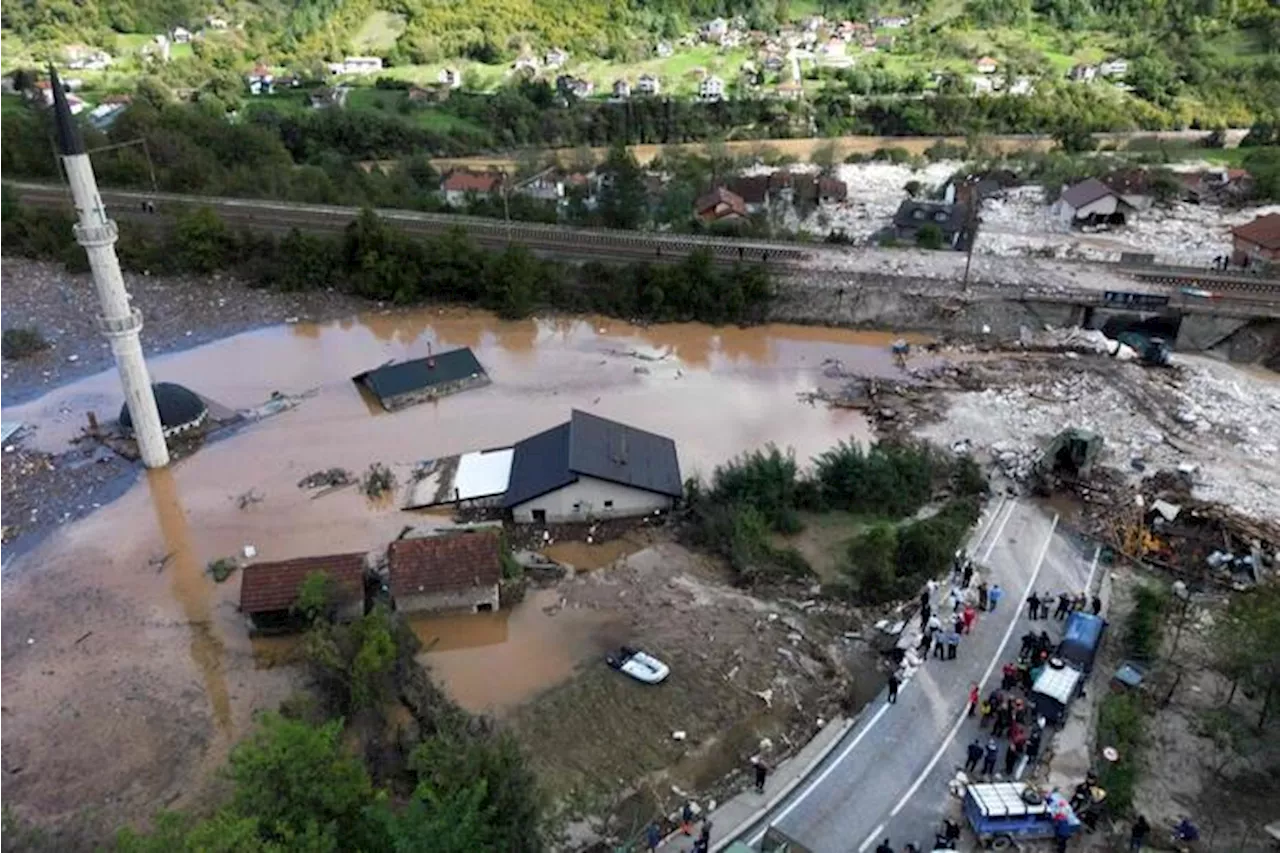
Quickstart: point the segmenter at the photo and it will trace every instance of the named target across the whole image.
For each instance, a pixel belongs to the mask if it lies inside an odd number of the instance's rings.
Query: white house
[[[655,49],[656,55],[660,58],[668,58],[672,56],[674,52],[672,45],[668,42],[664,41],[659,41]]]
[[[631,94],[631,84],[626,80],[621,78],[614,81],[612,85],[612,95],[614,99],[623,100],[630,98]]]
[[[985,56],[976,61],[976,70],[981,74],[994,74],[999,66],[997,62],[993,57]]]
[[[66,50],[67,68],[79,70],[104,71],[113,64],[113,59],[106,51],[90,48],[86,46],[81,45],[70,47]]]
[[[1007,90],[1007,94],[1015,96],[1029,96],[1034,93],[1034,84],[1030,77],[1024,76],[1018,76],[1009,86]]]
[[[636,90],[639,95],[658,95],[661,90],[661,85],[660,80],[657,76],[648,73],[640,75],[637,81]]]
[[[216,16],[210,16],[206,18],[206,26],[212,29],[223,30],[228,28],[228,23],[226,20]]]
[[[181,44],[190,42],[192,38],[192,32],[183,27],[179,26],[173,29],[171,33],[171,38],[172,42]]]
[[[1076,82],[1089,83],[1095,80],[1099,71],[1098,66],[1090,64],[1077,64],[1071,68],[1068,75],[1071,80]]]
[[[724,18],[715,18],[707,23],[703,28],[704,39],[709,42],[719,43],[723,36],[727,33],[729,28],[728,23]]]
[[[684,493],[675,444],[671,439],[575,410],[569,421],[517,443],[504,505],[517,523],[544,523],[582,521],[604,518],[648,515],[669,510]]]
[[[977,95],[985,95],[992,94],[995,88],[993,79],[989,77],[975,75],[970,77],[972,94]]]
[[[556,69],[565,65],[569,59],[569,54],[564,50],[557,48],[553,48],[545,53],[544,62],[545,66],[549,69]]]
[[[437,76],[437,82],[451,89],[455,89],[461,87],[462,83],[462,75],[456,68],[448,67],[440,70]]]
[[[374,56],[346,56],[341,64],[341,73],[355,75],[366,75],[376,73],[383,69],[383,62],[381,58]]]
[[[274,94],[274,77],[265,64],[258,63],[246,79],[251,95]]]
[[[1090,178],[1064,189],[1051,209],[1053,215],[1067,224],[1086,224],[1123,222],[1125,214],[1133,211],[1134,207],[1119,194],[1095,178]]]
[[[721,100],[724,96],[724,82],[722,78],[714,75],[709,75],[700,82],[699,87],[699,97],[705,101],[714,101]]]
[[[534,56],[522,55],[515,60],[512,69],[515,73],[526,72],[536,74],[539,69],[538,61]]]
[[[1128,64],[1126,59],[1122,58],[1113,58],[1107,60],[1100,64],[1098,72],[1102,77],[1122,77],[1126,75],[1128,70]]]
[[[875,24],[877,28],[894,29],[904,28],[910,24],[912,19],[910,17],[898,16],[890,16],[875,19]]]

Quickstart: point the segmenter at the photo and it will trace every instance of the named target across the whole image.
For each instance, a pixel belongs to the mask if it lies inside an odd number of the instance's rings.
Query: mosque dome
[[[152,384],[152,390],[158,409],[164,436],[167,437],[185,432],[203,424],[208,415],[208,409],[205,403],[196,393],[179,384],[163,382]],[[127,433],[132,433],[132,419],[126,403],[121,409],[119,420],[121,428]]]

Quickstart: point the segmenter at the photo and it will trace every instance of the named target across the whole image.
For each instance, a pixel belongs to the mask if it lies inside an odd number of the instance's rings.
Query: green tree
[[[1233,681],[1228,703],[1235,697],[1237,684],[1241,683],[1262,698],[1256,727],[1261,731],[1274,716],[1274,708],[1280,697],[1280,585],[1271,583],[1234,595],[1223,618],[1215,623],[1213,644],[1220,669]]]
[[[200,207],[183,213],[178,217],[174,230],[175,256],[181,268],[195,272],[207,274],[225,267],[229,264],[232,243],[231,236],[225,224],[210,207]]]
[[[599,203],[599,212],[604,225],[615,228],[633,229],[646,220],[648,215],[643,174],[636,159],[626,147],[624,142],[620,141],[612,146],[601,168],[602,186]]]
[[[1254,177],[1254,197],[1260,200],[1280,200],[1280,147],[1269,147],[1251,149],[1242,160],[1242,166]]]
[[[300,586],[298,596],[293,609],[301,614],[310,622],[329,617],[335,598],[335,583],[331,574],[327,572],[317,571],[308,574]]]
[[[916,244],[922,248],[933,250],[940,249],[943,244],[943,235],[941,229],[936,225],[932,223],[927,223],[918,229],[916,236]]]
[[[315,671],[319,682],[343,713],[379,706],[384,702],[390,690],[389,680],[394,668],[398,651],[389,615],[385,608],[379,606],[351,624],[314,623],[305,640],[306,657]]]

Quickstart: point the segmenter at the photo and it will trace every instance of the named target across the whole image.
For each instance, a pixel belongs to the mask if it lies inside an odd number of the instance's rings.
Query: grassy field
[[[405,15],[384,11],[375,11],[368,16],[352,39],[353,48],[362,53],[379,54],[390,50],[407,27]]]

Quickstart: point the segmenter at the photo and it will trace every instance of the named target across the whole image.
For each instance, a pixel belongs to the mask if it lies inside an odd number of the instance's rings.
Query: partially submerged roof
[[[204,400],[197,394],[184,386],[176,383],[161,382],[151,385],[162,427],[166,430],[172,430],[201,421],[208,414],[208,408]],[[132,416],[127,404],[122,404],[118,420],[122,428],[127,431],[132,429]]]
[[[515,448],[507,447],[472,452],[456,456],[434,460],[431,469],[411,486],[405,510],[456,502],[461,502],[502,497],[507,491]]]
[[[512,507],[576,481],[579,476],[586,476],[673,497],[680,497],[683,491],[675,444],[671,439],[590,414],[574,410],[569,422],[528,438],[516,445],[505,506]]]
[[[390,543],[388,554],[390,591],[393,597],[452,592],[497,584],[501,578],[500,532],[496,530],[458,532],[416,539],[403,539]]]
[[[303,583],[310,574],[317,572],[328,574],[334,581],[334,604],[342,604],[362,599],[365,562],[365,553],[344,554],[299,558],[285,561],[257,563],[245,567],[241,573],[240,610],[247,614],[288,610],[294,606]]]
[[[352,380],[366,386],[382,401],[404,394],[427,389],[478,375],[484,375],[485,371],[469,348],[460,348],[409,361],[385,365],[356,375]]]
[[[1061,199],[1071,207],[1077,209],[1108,196],[1116,196],[1118,199],[1120,195],[1096,178],[1089,178],[1065,189],[1061,195]]]
[[[1272,213],[1259,217],[1248,223],[1232,228],[1233,235],[1249,242],[1254,243],[1268,250],[1280,249],[1280,213]]]

